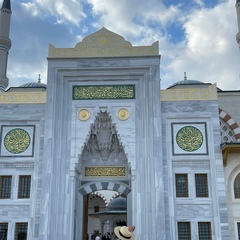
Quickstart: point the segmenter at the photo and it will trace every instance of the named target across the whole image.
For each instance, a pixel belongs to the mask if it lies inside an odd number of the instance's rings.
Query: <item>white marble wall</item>
[[[136,237],[142,239],[157,239],[158,234],[165,235],[164,222],[164,210],[163,191],[161,147],[160,95],[159,57],[147,57],[145,58],[127,58],[111,59],[53,60],[49,60],[46,118],[45,150],[44,155],[42,204],[39,235],[39,239],[73,239],[73,235],[69,236],[74,230],[74,195],[70,195],[75,192],[69,176],[74,176],[74,166],[78,161],[78,157],[89,130],[89,125],[101,108],[106,108],[110,113],[117,127],[118,132],[125,149],[131,169],[132,177],[132,189],[131,196],[129,224],[136,224]],[[91,84],[95,85],[100,84],[136,84],[136,100],[109,100],[87,101],[72,101],[72,85],[84,85]],[[82,107],[89,108],[92,114],[92,119],[85,123],[80,123],[76,116],[77,111]],[[128,122],[120,122],[116,117],[116,112],[119,107],[127,107],[132,114]],[[77,226],[81,237],[81,213],[79,209],[83,205],[79,195],[78,207]]]
[[[213,239],[228,239],[228,228],[223,169],[221,156],[218,114],[218,106],[216,101],[163,102],[161,106],[160,98],[159,57],[147,57],[143,58],[77,59],[62,60],[50,59],[49,63],[44,151],[42,195],[39,236],[40,240],[69,239],[80,239],[82,235],[82,196],[78,191],[83,177],[82,173],[76,174],[75,167],[78,162],[78,157],[89,133],[90,125],[99,111],[104,109],[108,111],[116,125],[119,137],[125,149],[131,171],[130,177],[131,189],[128,200],[128,224],[136,225],[136,239],[157,239],[159,235],[164,239],[177,239],[176,222],[183,214],[196,225],[198,219],[212,221]],[[191,121],[207,123],[208,134],[209,154],[197,158],[199,165],[195,164],[196,156],[190,156],[177,158],[172,156],[172,144],[170,123],[174,121],[181,122]],[[191,202],[178,202],[174,196],[174,173],[183,168],[183,166],[172,165],[179,160],[193,163],[184,167],[191,172],[203,171],[209,174],[211,196],[206,202],[195,199]],[[72,85],[104,85],[135,84],[136,90],[136,99],[124,100],[72,100]],[[125,122],[116,119],[116,113],[120,107],[126,107],[130,112],[130,119]],[[91,118],[84,123],[77,118],[77,113],[82,108],[87,108],[91,114]],[[93,188],[101,188],[101,184],[97,184],[98,179],[90,179],[94,184]],[[112,187],[116,186],[113,179],[107,179]],[[199,218],[191,217],[195,211],[200,213]],[[188,110],[180,110],[182,105],[186,105]]]
[[[34,239],[35,234],[38,229],[37,222],[38,224],[40,194],[41,190],[41,166],[43,146],[44,119],[45,115],[45,104],[11,104],[7,105],[1,105],[0,125],[11,126],[22,126],[33,125],[35,126],[34,141],[34,155],[30,157],[16,155],[8,157],[0,157],[0,175],[12,175],[12,182],[11,199],[0,199],[0,222],[8,222],[8,239],[13,239],[15,232],[15,222],[28,222],[28,233],[29,239]],[[17,195],[18,193],[18,185],[19,175],[31,175],[31,182],[30,199],[18,199]]]
[[[229,239],[228,222],[226,203],[226,196],[224,182],[225,181],[223,167],[220,145],[219,119],[218,112],[218,105],[216,101],[173,101],[162,103],[163,125],[163,141],[164,177],[164,184],[166,188],[165,194],[166,208],[166,234],[172,239],[177,239],[177,221],[187,221],[191,222],[192,232],[192,239],[197,239],[197,223],[200,221],[206,221],[211,222],[213,239]],[[207,155],[182,155],[176,156],[172,155],[172,147],[171,122],[206,122],[207,126],[207,133],[209,152]],[[187,199],[175,198],[175,186],[174,173],[186,173],[189,177],[189,196]],[[204,173],[208,174],[209,198],[196,198],[194,193],[195,189],[194,176],[195,173]],[[182,108],[183,105],[187,108]]]

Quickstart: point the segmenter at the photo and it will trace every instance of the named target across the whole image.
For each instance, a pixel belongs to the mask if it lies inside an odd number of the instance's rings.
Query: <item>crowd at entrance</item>
[[[109,232],[105,233],[102,237],[102,234],[101,233],[97,233],[91,234],[90,238],[88,239],[91,240],[112,240],[113,238],[113,234],[112,234]]]

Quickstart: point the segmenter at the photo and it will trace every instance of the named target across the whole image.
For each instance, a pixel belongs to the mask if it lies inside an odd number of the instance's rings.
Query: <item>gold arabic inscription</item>
[[[73,86],[73,100],[100,99],[134,99],[135,97],[135,86],[133,85],[110,85],[106,86]]]
[[[85,167],[85,176],[88,177],[125,177],[126,175],[126,168],[124,167]]]
[[[185,126],[178,131],[176,137],[176,141],[179,147],[183,150],[188,152],[192,152],[197,150],[202,146],[203,140],[203,136],[200,130],[197,128],[193,126]]]
[[[4,139],[4,145],[5,147],[10,153],[17,154],[24,152],[29,146],[30,144],[30,137],[28,133],[28,132],[23,129],[19,128],[17,128],[9,131],[6,135]]]

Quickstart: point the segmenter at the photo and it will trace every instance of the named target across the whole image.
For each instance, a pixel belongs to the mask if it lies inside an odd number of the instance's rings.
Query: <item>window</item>
[[[12,176],[0,176],[0,198],[3,199],[10,199],[11,195],[11,190],[12,180]]]
[[[196,197],[208,197],[208,181],[207,174],[195,174],[195,179],[196,193]]]
[[[186,174],[177,174],[175,175],[176,187],[176,197],[188,197],[188,175]]]
[[[238,235],[238,240],[240,240],[240,222],[237,223]]]
[[[178,240],[191,240],[191,227],[190,222],[178,222]]]
[[[0,223],[0,239],[3,240],[7,240],[8,225],[8,223]]]
[[[18,198],[30,198],[30,194],[31,182],[31,176],[19,176],[19,180],[18,193]]]
[[[211,224],[210,222],[199,222],[198,224],[198,228],[199,240],[212,240]]]
[[[15,228],[15,236],[14,240],[27,240],[27,233],[28,227],[28,223],[16,223]]]
[[[234,184],[234,192],[235,198],[240,198],[240,172],[235,179]]]
[[[94,210],[95,214],[97,212],[99,212],[99,203],[95,203],[94,206]]]

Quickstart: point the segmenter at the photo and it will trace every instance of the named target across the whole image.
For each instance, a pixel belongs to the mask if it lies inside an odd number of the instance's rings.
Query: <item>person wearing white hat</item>
[[[135,240],[135,237],[133,231],[135,230],[135,226],[124,226],[120,227],[118,226],[114,228],[114,232],[118,239],[121,240]]]

